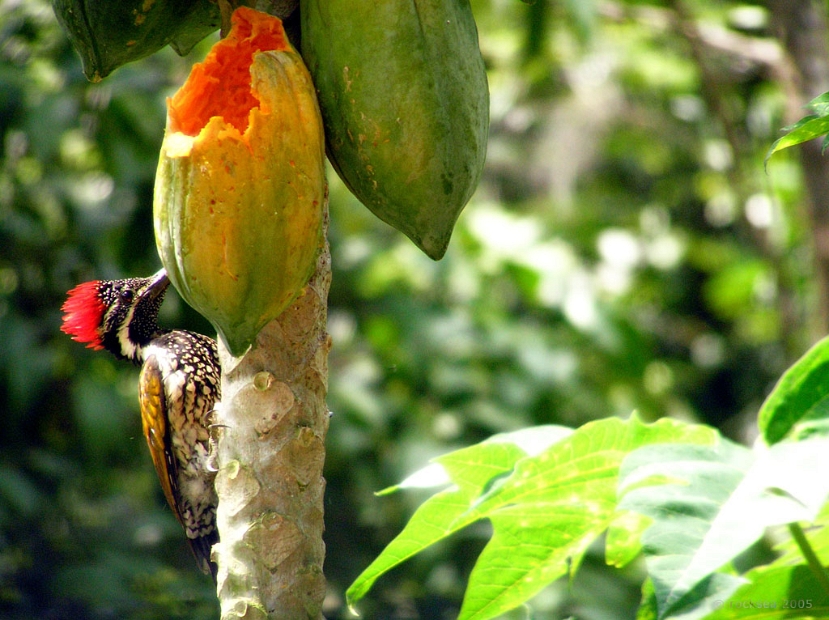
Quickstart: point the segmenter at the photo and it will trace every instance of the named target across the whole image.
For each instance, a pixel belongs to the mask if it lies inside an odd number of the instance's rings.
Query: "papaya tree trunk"
[[[326,584],[322,570],[324,555],[323,537],[324,445],[329,416],[325,401],[327,386],[327,357],[331,341],[326,331],[327,297],[331,276],[330,254],[326,243],[318,258],[315,273],[301,296],[285,312],[262,330],[253,346],[241,357],[234,357],[220,344],[223,400],[216,416],[216,451],[219,543],[213,549],[219,569],[217,586],[222,619],[320,619]],[[324,225],[327,231],[327,200]]]

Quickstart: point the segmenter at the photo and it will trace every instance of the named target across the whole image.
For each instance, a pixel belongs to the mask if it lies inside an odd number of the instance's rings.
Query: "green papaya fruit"
[[[53,10],[82,61],[84,73],[90,81],[97,82],[122,65],[149,55],[172,42],[178,52],[186,53],[195,43],[219,28],[221,19],[218,5],[208,0],[52,0]]]
[[[381,219],[405,234],[435,261],[444,255],[457,218],[477,186],[484,163],[489,121],[489,96],[485,69],[478,45],[477,30],[468,0],[387,0],[383,2],[363,2],[359,0],[300,0],[301,50],[316,87],[325,126],[327,154],[336,171],[355,196]]]

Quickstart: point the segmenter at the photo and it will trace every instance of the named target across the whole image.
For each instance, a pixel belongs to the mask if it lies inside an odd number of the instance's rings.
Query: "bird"
[[[143,430],[153,463],[167,502],[183,528],[199,568],[216,582],[217,568],[210,556],[212,547],[218,540],[216,517],[215,469],[212,465],[212,419],[221,398],[221,376],[216,340],[192,331],[163,329],[158,324],[158,314],[170,282],[163,268],[151,277],[91,281],[80,284],[70,290],[61,309],[64,314],[61,330],[92,350],[106,350],[119,359],[141,365],[138,394]]]

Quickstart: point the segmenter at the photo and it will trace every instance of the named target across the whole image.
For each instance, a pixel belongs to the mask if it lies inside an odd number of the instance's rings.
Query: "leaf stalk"
[[[796,522],[792,522],[787,525],[790,532],[818,582],[825,592],[829,595],[829,574],[826,569],[822,564],[808,540],[800,524]]]

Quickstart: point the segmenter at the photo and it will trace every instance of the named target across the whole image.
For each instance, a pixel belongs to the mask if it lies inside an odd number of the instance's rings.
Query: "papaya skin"
[[[468,0],[398,0],[376,3],[354,2],[350,0],[301,0],[302,52],[315,83],[325,126],[329,161],[354,195],[381,219],[405,234],[435,261],[444,255],[458,216],[476,188],[484,165],[489,121],[489,104],[486,71],[478,48],[477,31]]]
[[[157,247],[170,279],[185,300],[212,322],[232,354],[241,355],[265,324],[279,315],[302,291],[312,273],[322,241],[322,216],[325,191],[323,129],[311,79],[299,55],[291,48],[279,24],[279,35],[256,33],[258,26],[272,28],[272,18],[243,7],[234,12],[234,33],[215,45],[204,64],[195,66],[188,81],[168,103],[168,125],[159,160],[154,197],[154,216]],[[275,48],[259,52],[260,46]]]
[[[102,0],[52,0],[53,10],[82,62],[85,75],[91,82],[98,82],[120,66],[147,56],[170,44],[181,54],[187,53],[193,45],[219,27],[220,18],[218,6],[208,0],[119,0],[115,2]]]

